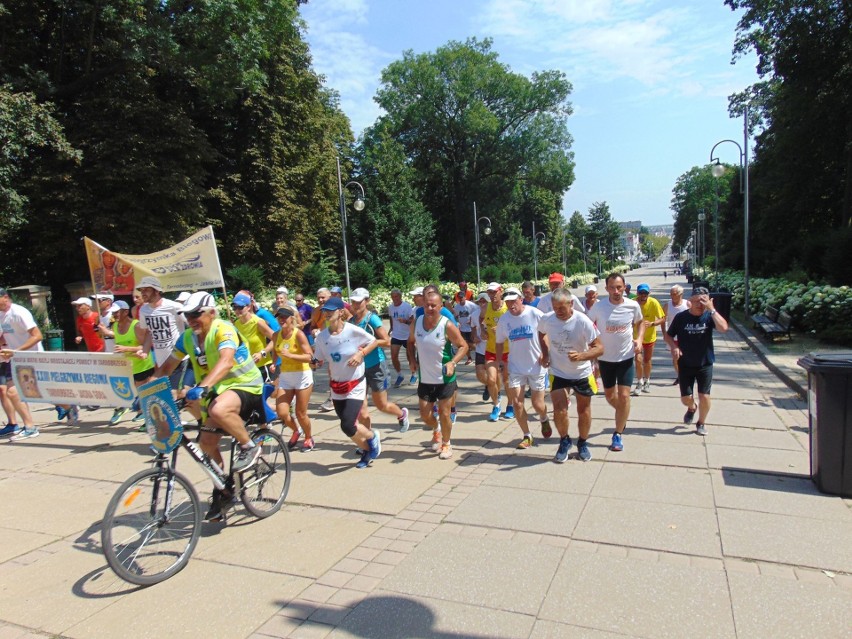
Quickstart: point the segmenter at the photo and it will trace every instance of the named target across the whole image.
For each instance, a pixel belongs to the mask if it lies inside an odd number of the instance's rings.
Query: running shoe
[[[487,387],[486,386],[483,390],[482,397],[482,401],[488,401],[490,397],[490,395]]]
[[[133,417],[132,422],[137,422],[144,421],[145,418],[143,413],[141,411],[137,413],[135,417]]]
[[[301,450],[303,452],[309,452],[313,450],[315,446],[313,438],[311,437],[305,439],[302,445]]]
[[[0,430],[0,437],[7,437],[14,436],[22,432],[23,429],[17,424],[8,424]]]
[[[559,446],[556,454],[554,460],[558,463],[563,463],[567,461],[569,452],[572,446],[572,441],[569,436],[565,436],[560,438]]]
[[[114,425],[120,422],[123,417],[129,410],[129,408],[116,408],[112,416],[109,421],[110,425]]]
[[[218,488],[214,488],[210,503],[210,508],[204,517],[204,521],[211,522],[220,522],[223,517],[224,496],[222,491]]]
[[[59,406],[55,406],[55,408],[57,412],[57,421],[60,421],[64,419],[68,414],[68,410],[63,408]]]
[[[492,407],[490,415],[488,419],[489,422],[497,422],[500,416],[500,409],[499,405]]]
[[[623,446],[622,437],[620,433],[613,433],[612,440],[611,444],[610,449],[615,452],[619,452],[623,450]]]
[[[696,424],[696,434],[701,435],[699,436],[704,436],[708,433],[704,424],[700,422]]]
[[[676,386],[679,385],[679,376],[677,379],[676,377],[672,384],[672,386]]]
[[[550,438],[552,435],[552,428],[550,424],[549,419],[545,418],[541,423],[541,433],[543,438],[546,439]]]
[[[637,383],[637,384],[631,391],[631,396],[638,396],[641,394],[641,390],[642,386],[641,383]]]
[[[418,380],[417,375],[415,372],[414,374],[412,374],[409,380],[409,384],[411,385],[416,384]]]
[[[399,375],[398,375],[393,385],[393,388],[399,388],[404,380],[404,378],[401,374]]]
[[[643,384],[641,389],[643,393],[650,393],[651,391],[649,383],[649,380],[646,380]]]
[[[442,435],[441,431],[437,429],[433,431],[431,448],[434,452],[438,452],[441,448],[442,444]]]
[[[368,467],[372,463],[372,459],[371,459],[369,450],[362,450],[360,460],[356,464],[356,468],[360,469]]]
[[[16,434],[10,437],[10,441],[20,441],[26,439],[35,438],[40,435],[38,428],[34,427],[30,428],[25,428]]]
[[[261,447],[254,445],[249,448],[244,448],[240,447],[232,466],[233,472],[238,473],[243,472],[252,467],[257,461],[261,453]]]
[[[432,414],[437,420],[438,414],[438,407],[437,403],[435,404],[433,404],[432,410]]]
[[[329,412],[334,410],[333,400],[329,397],[327,400],[320,405],[319,410],[322,412]]]
[[[381,442],[380,433],[377,431],[375,431],[372,439],[368,442],[370,458],[375,460],[381,453]]]
[[[578,458],[583,461],[587,461],[591,460],[592,456],[587,442],[581,442],[583,443],[578,442]]]
[[[291,451],[295,449],[302,433],[301,428],[296,428],[290,438],[289,437],[288,446],[289,450]]]
[[[409,416],[409,412],[407,408],[402,408],[402,416],[398,420],[399,428],[399,432],[403,433],[407,432],[410,426]]]
[[[448,443],[442,445],[439,455],[439,459],[444,460],[450,459],[453,453],[451,445]]]
[[[502,418],[509,420],[511,420],[515,419],[515,415],[513,406],[510,405],[502,415]]]
[[[80,421],[79,414],[79,406],[72,406],[68,411],[67,417],[70,424],[75,425],[79,425]]]
[[[450,418],[451,416],[451,423],[455,425],[457,418],[457,412],[455,408],[452,408]]]
[[[693,409],[688,409],[685,413],[683,419],[683,424],[691,424],[697,410],[697,407]]]
[[[526,434],[516,448],[519,449],[526,449],[534,445],[534,441],[531,434]]]

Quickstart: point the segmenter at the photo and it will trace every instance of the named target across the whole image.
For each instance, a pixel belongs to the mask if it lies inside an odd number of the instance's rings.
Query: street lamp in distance
[[[485,216],[479,217],[477,215],[476,204],[474,201],[473,206],[474,220],[475,242],[476,265],[477,271],[477,290],[481,290],[480,264],[479,259],[479,249],[480,235],[479,226],[480,222],[485,221],[487,225],[483,228],[483,233],[488,236],[491,232],[491,219]]]
[[[540,242],[540,246],[544,246],[546,238],[545,232],[540,232],[536,233],[535,228],[535,221],[532,222],[533,246],[534,268],[534,281],[538,281],[537,270],[537,247]]]
[[[342,181],[339,154],[336,159],[337,163],[337,172],[339,192],[339,204],[342,228],[342,234],[347,295],[351,292],[348,258],[347,241],[346,237],[347,221],[346,209],[344,197],[344,188],[348,188],[352,186],[357,186],[360,190],[360,196],[357,195],[352,207],[358,212],[363,211],[365,207],[365,191],[363,186],[359,183],[355,181],[351,181],[343,185]]]

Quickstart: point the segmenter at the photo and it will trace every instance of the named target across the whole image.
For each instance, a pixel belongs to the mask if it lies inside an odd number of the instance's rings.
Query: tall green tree
[[[742,260],[742,214],[736,200],[730,203],[732,184],[738,184],[738,169],[730,166],[722,178],[714,178],[708,166],[694,167],[677,178],[670,207],[674,214],[674,231],[672,242],[679,247],[685,246],[689,241],[692,231],[696,229],[699,214],[703,213],[705,217],[704,228],[706,245],[703,251],[707,256],[715,253],[715,232],[717,216],[717,206],[720,231],[720,262],[733,265]],[[736,186],[738,195],[740,189]]]
[[[491,49],[491,41],[471,39],[464,43],[451,42],[432,53],[415,54],[410,50],[384,70],[376,100],[386,113],[378,123],[401,143],[414,170],[424,204],[436,220],[439,250],[447,270],[458,275],[466,270],[473,242],[473,203],[492,220],[494,231],[480,251],[484,256],[507,239],[510,220],[518,222],[525,232],[530,232],[533,219],[543,229],[556,230],[561,197],[573,181],[573,158],[566,123],[572,109],[567,101],[571,86],[560,71],[535,72],[528,78],[510,71]]]
[[[605,265],[610,260],[614,254],[619,252],[621,245],[621,229],[619,225],[613,218],[609,206],[606,202],[595,202],[589,209],[588,215],[589,237],[586,241],[592,244],[592,253],[601,256],[601,263]]]

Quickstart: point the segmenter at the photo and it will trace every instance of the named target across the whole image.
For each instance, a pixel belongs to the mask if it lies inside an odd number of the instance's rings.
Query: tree
[[[616,246],[621,247],[621,228],[612,217],[609,206],[606,202],[595,202],[589,209],[589,235],[591,242],[587,238],[587,242],[592,244],[592,253],[601,255],[601,262],[607,262],[607,256],[612,257]]]
[[[473,203],[492,220],[494,231],[485,244],[484,256],[507,239],[510,221],[517,221],[526,233],[534,220],[547,233],[556,231],[562,195],[573,181],[573,160],[565,121],[572,110],[567,100],[571,87],[560,71],[546,71],[526,77],[511,72],[491,50],[491,41],[471,39],[464,43],[451,42],[432,53],[416,55],[410,50],[384,70],[376,101],[386,112],[377,125],[386,129],[403,147],[415,173],[415,181],[427,210],[436,218],[438,246],[446,268],[458,275],[465,272],[474,233],[472,215]]]
[[[728,204],[731,195],[732,179],[737,179],[738,169],[730,166],[722,178],[713,177],[709,166],[693,167],[677,179],[674,189],[670,207],[674,213],[674,231],[672,242],[679,247],[685,247],[689,241],[692,231],[696,228],[699,213],[705,213],[705,253],[709,255],[715,251],[715,223],[717,202],[719,207],[720,243],[720,253],[724,252],[723,247],[733,255],[726,256],[726,263],[735,264],[737,259],[741,262],[741,252],[738,248],[742,243],[742,239],[737,240],[737,230],[742,228],[741,198]],[[725,242],[720,241],[723,236],[728,240]],[[735,216],[739,218],[739,224],[734,220]]]

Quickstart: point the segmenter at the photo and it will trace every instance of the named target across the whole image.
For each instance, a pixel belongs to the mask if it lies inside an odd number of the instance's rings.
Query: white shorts
[[[509,372],[508,377],[508,388],[518,388],[522,386],[526,386],[532,391],[544,391],[546,387],[547,375],[547,370],[545,369],[540,373],[535,375],[525,374],[521,374]]]
[[[301,390],[306,389],[312,386],[314,382],[313,377],[313,373],[310,369],[309,371],[283,372],[279,375],[278,382],[279,388],[285,390]]]

